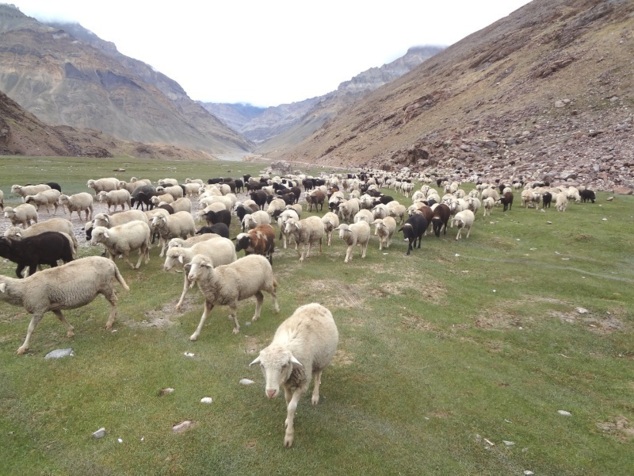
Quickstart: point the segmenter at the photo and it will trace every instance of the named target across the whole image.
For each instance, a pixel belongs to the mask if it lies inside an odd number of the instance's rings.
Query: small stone
[[[57,359],[75,355],[73,349],[71,348],[67,348],[65,349],[57,349],[50,352],[43,358],[47,360],[52,359]]]
[[[120,438],[118,438],[117,442],[118,440],[118,443],[123,443],[123,440]]]
[[[190,352],[186,352],[185,351],[184,356],[189,357],[190,357],[190,358],[195,356],[195,354]]]
[[[243,378],[238,382],[242,385],[250,385],[254,383],[254,381],[246,378]]]
[[[511,441],[505,440],[503,440],[504,445],[508,447],[514,446],[515,444],[516,443]]]
[[[582,307],[577,307],[576,310],[579,314],[586,314],[590,312],[586,309]]]
[[[103,427],[99,429],[92,434],[92,437],[96,439],[100,439],[104,437],[106,435],[106,431],[104,427]]]
[[[526,470],[522,473],[526,476],[533,476],[534,474],[535,473],[529,470]]]
[[[168,387],[167,387],[160,390],[159,389],[158,396],[163,396],[168,395],[174,393],[174,388]]]
[[[558,414],[559,414],[563,416],[571,416],[571,413],[565,410],[558,410]]]
[[[547,221],[546,224],[551,225],[552,223],[552,221]]]
[[[179,433],[183,432],[187,430],[193,426],[193,422],[188,420],[186,420],[173,426],[172,428],[175,433]]]
[[[202,403],[207,404],[211,404],[213,401],[214,400],[210,397],[204,397],[199,401]]]

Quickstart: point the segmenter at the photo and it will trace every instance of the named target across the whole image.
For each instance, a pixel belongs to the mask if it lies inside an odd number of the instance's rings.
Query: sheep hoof
[[[17,355],[22,355],[27,351],[28,347],[22,346],[17,350]]]
[[[240,329],[238,328],[234,328],[232,332],[235,335],[239,333],[240,331]]]
[[[197,335],[194,334],[190,336],[189,340],[192,341],[196,341],[197,339]]]

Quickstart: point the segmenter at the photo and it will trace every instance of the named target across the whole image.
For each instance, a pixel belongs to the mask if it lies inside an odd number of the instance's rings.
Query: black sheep
[[[269,196],[265,191],[261,190],[257,190],[255,191],[250,193],[250,198],[258,205],[260,209],[264,209],[265,206],[267,202],[267,199]]]
[[[514,197],[512,192],[507,192],[500,198],[500,202],[503,206],[503,211],[506,212],[506,211],[511,209],[512,207],[513,199]]]
[[[210,210],[204,214],[202,216],[209,225],[213,225],[219,223],[224,223],[228,228],[231,223],[231,213],[226,210],[220,210],[216,212]]]
[[[542,196],[542,200],[543,208],[550,208],[552,200],[552,194],[549,192],[544,192]]]
[[[595,192],[589,189],[584,189],[579,192],[580,197],[582,202],[585,203],[585,202],[590,201],[595,204],[596,196]]]
[[[2,237],[0,239],[0,256],[18,264],[16,271],[17,278],[23,278],[22,273],[25,267],[29,267],[29,276],[36,272],[38,265],[49,265],[56,268],[58,260],[62,260],[65,263],[73,260],[73,250],[70,241],[64,234],[53,231],[49,231],[33,236],[24,238],[20,240],[12,240]]]
[[[447,226],[451,213],[449,206],[443,203],[441,203],[434,208],[434,213],[432,219],[432,223],[434,234],[438,237],[440,236],[440,232],[444,230],[444,233],[446,236]]]
[[[411,251],[416,245],[416,241],[418,240],[418,248],[420,248],[423,234],[427,228],[428,223],[424,216],[420,214],[415,214],[410,216],[404,225],[397,231],[403,231],[404,238],[408,240],[408,249],[406,254],[409,255]]]
[[[217,234],[225,238],[229,238],[229,227],[224,223],[220,222],[214,224],[210,226],[204,226],[199,229],[195,234],[201,235],[199,234],[213,233]]]

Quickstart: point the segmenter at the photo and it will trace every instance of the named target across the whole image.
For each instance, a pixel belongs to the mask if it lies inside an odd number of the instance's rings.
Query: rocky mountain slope
[[[300,162],[399,169],[406,166],[416,170],[492,179],[520,177],[536,179],[574,180],[601,189],[623,186],[634,188],[633,104],[634,99],[634,2],[627,0],[535,0],[510,15],[454,44],[402,77],[376,90],[338,114],[296,146],[277,145],[261,150],[266,156]]]
[[[408,72],[444,48],[436,46],[420,46],[410,48],[405,55],[383,66],[371,68],[340,84],[337,89],[323,96],[312,98],[297,102],[273,107],[261,108],[240,104],[200,103],[209,111],[230,127],[258,145],[270,140],[287,144],[297,142],[316,130],[327,120],[336,115],[337,111],[360,99],[367,93],[394,80]]]
[[[0,89],[24,108],[46,123],[98,130],[122,140],[171,145],[204,151],[209,154],[238,153],[250,150],[251,143],[227,127],[196,102],[191,100],[178,84],[145,64],[120,54],[112,43],[105,42],[79,25],[46,25],[24,15],[16,7],[0,3]]]

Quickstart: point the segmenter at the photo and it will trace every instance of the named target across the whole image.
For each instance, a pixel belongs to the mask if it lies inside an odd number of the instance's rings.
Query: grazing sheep
[[[14,184],[11,188],[11,193],[21,196],[24,202],[25,197],[29,195],[34,195],[45,190],[51,189],[51,187],[47,184],[28,185],[24,185]]]
[[[285,209],[286,203],[283,199],[279,198],[274,198],[268,205],[266,212],[273,218],[277,218]]]
[[[340,225],[339,217],[335,213],[331,212],[327,212],[321,219],[324,227],[324,231],[327,237],[327,246],[331,246],[332,235],[334,230]]]
[[[124,211],[127,204],[129,210],[131,207],[131,194],[125,188],[120,190],[104,191],[99,192],[96,197],[98,202],[106,202],[108,211],[109,213],[112,206],[115,213],[118,206],[121,206],[121,210]]]
[[[394,218],[388,215],[387,217],[374,220],[372,223],[375,227],[375,235],[379,237],[379,250],[382,250],[385,246],[385,248],[389,248],[394,233],[395,233],[397,224]]]
[[[156,188],[157,193],[162,195],[163,194],[169,194],[175,199],[184,197],[183,187],[177,184],[175,185],[164,186],[159,184]]]
[[[348,223],[352,223],[355,215],[359,212],[360,208],[360,200],[355,198],[350,199],[339,203],[338,210],[338,214],[341,220]]]
[[[119,189],[119,179],[112,177],[107,178],[93,179],[88,180],[86,184],[88,188],[92,188],[96,194],[102,191],[111,191]]]
[[[402,224],[405,218],[408,208],[394,200],[393,200],[385,204],[388,210],[389,216],[394,217],[399,224]]]
[[[503,212],[506,212],[507,210],[511,210],[513,201],[513,193],[510,191],[506,191],[500,199],[500,202],[503,206]]]
[[[326,194],[322,190],[316,189],[305,195],[305,199],[308,205],[310,211],[312,211],[313,206],[315,207],[315,211],[322,211],[323,209],[324,202],[326,199]]]
[[[108,228],[130,222],[136,220],[143,221],[149,224],[149,219],[145,212],[138,210],[128,210],[126,211],[111,214],[101,213],[94,216],[93,221],[93,226],[103,226]]]
[[[149,225],[141,221],[134,221],[109,228],[99,226],[92,228],[91,245],[102,244],[112,260],[114,261],[117,256],[122,255],[125,262],[129,264],[133,269],[138,269],[144,257],[146,265],[150,259],[150,253],[149,253],[151,233]],[[139,257],[135,266],[130,262],[129,257],[130,252],[138,250]]]
[[[446,236],[447,227],[451,212],[449,207],[445,203],[441,203],[433,209],[432,225],[434,233],[438,238],[442,230]]]
[[[550,208],[553,196],[552,195],[550,192],[544,192],[542,196],[542,203],[543,209],[548,208]]]
[[[61,194],[59,197],[59,203],[69,211],[71,221],[73,212],[77,212],[79,218],[81,221],[81,212],[83,211],[85,215],[85,221],[91,221],[93,214],[93,196],[89,193],[85,192],[69,195]]]
[[[581,202],[584,203],[590,201],[595,204],[596,196],[596,195],[594,191],[589,189],[585,189],[580,191],[579,190],[579,194]],[[1,198],[0,196],[0,200],[1,202]]]
[[[0,256],[5,258],[17,264],[16,275],[19,279],[23,277],[22,273],[24,268],[28,267],[29,276],[34,274],[40,265],[48,265],[52,267],[56,267],[59,259],[65,263],[74,260],[74,251],[68,235],[54,231],[47,231],[39,234],[21,239],[14,240],[4,237],[0,237]]]
[[[73,226],[68,219],[55,217],[48,220],[34,224],[24,230],[14,226],[8,227],[5,231],[4,236],[9,239],[14,240],[20,240],[28,237],[35,236],[48,231],[55,231],[64,234],[70,242],[73,254],[73,257],[76,257],[77,250],[79,245],[74,233]]]
[[[61,194],[58,190],[54,189],[50,189],[39,192],[34,195],[28,195],[24,197],[25,204],[26,203],[34,205],[39,213],[39,208],[42,206],[46,207],[48,213],[50,213],[50,207],[54,207],[54,213],[56,213],[59,205],[58,201]]]
[[[237,317],[237,305],[238,301],[254,296],[256,300],[255,312],[252,321],[257,320],[260,316],[263,299],[262,290],[270,293],[273,299],[275,312],[280,312],[276,294],[277,283],[271,265],[267,259],[260,255],[252,254],[241,258],[227,265],[215,267],[210,259],[202,255],[196,255],[191,259],[188,275],[189,281],[197,284],[205,299],[204,310],[199,324],[195,332],[190,336],[190,340],[195,341],[199,336],[206,319],[215,305],[227,305],[230,309],[230,317],[234,322],[233,334],[238,334],[240,328]]]
[[[152,196],[150,200],[153,206],[158,206],[161,204],[169,204],[174,203],[175,199],[172,195],[168,193],[163,193],[165,194],[156,195]]]
[[[362,220],[350,225],[344,224],[340,224],[338,228],[340,238],[348,245],[345,256],[344,263],[347,263],[353,259],[353,252],[356,245],[360,246],[362,250],[361,258],[365,258],[371,234],[370,226],[367,221]]]
[[[138,209],[139,207],[143,210],[151,210],[154,206],[152,202],[152,197],[156,195],[156,189],[150,184],[145,185],[141,185],[135,189],[131,194],[131,205]]]
[[[228,227],[230,227],[231,221],[231,212],[224,208],[221,210],[216,211],[210,210],[206,211],[200,215],[209,225],[213,225],[219,223],[224,223]]]
[[[297,244],[297,250],[300,257],[300,262],[303,262],[305,258],[309,257],[311,247],[319,242],[319,253],[322,254],[322,241],[325,233],[323,221],[318,216],[311,216],[300,220],[289,219],[285,226],[287,234],[292,234]],[[301,252],[299,248],[301,245]]]
[[[271,224],[271,217],[266,211],[262,210],[257,211],[249,214],[244,215],[242,222],[242,231],[245,232],[259,225],[267,224]]]
[[[186,197],[180,197],[170,204],[172,207],[175,213],[177,212],[184,211],[191,213],[192,209],[192,204],[190,199]]]
[[[245,233],[238,234],[236,238],[236,252],[243,250],[245,251],[245,255],[254,254],[258,254],[266,257],[272,265],[272,258],[275,248],[275,231],[273,226],[264,224],[266,225],[259,225]]]
[[[32,315],[24,343],[17,349],[17,354],[23,354],[28,350],[31,336],[34,330],[46,312],[52,311],[67,328],[67,337],[73,337],[73,327],[65,319],[62,310],[81,307],[93,301],[98,294],[102,294],[111,305],[111,311],[105,329],[111,329],[116,317],[116,310],[117,297],[113,287],[113,279],[117,280],[125,290],[130,290],[115,264],[111,261],[102,257],[93,256],[79,259],[58,267],[47,269],[32,275],[24,279],[18,279],[0,276],[0,299],[16,306],[21,306]]]
[[[193,257],[198,254],[205,256],[210,259],[214,266],[218,266],[233,263],[237,258],[236,251],[232,241],[228,239],[220,237],[215,237],[191,244],[190,246],[179,246],[171,247],[167,250],[163,270],[168,271],[175,269],[184,269],[191,261]],[[188,279],[187,273],[184,273],[184,281],[182,293],[175,307],[179,312],[183,303],[187,291],[191,285]],[[189,243],[184,243],[184,245],[189,245]]]
[[[160,257],[164,256],[167,249],[167,243],[172,238],[179,237],[185,239],[196,234],[195,222],[190,212],[181,211],[168,216],[157,216],[152,220],[151,227],[152,231],[156,231],[160,237],[160,241],[159,245],[161,248]]]
[[[26,229],[30,224],[38,222],[38,216],[37,209],[33,205],[24,203],[14,207],[6,207],[4,210],[4,216],[10,220],[13,226],[20,224]]]
[[[461,233],[463,230],[467,230],[466,238],[469,238],[470,232],[475,219],[475,215],[472,211],[467,209],[459,212],[453,217],[452,222],[453,225],[457,226],[458,230],[456,240],[459,240],[461,237]]]
[[[314,380],[311,402],[314,405],[318,404],[322,373],[332,360],[336,352],[339,338],[338,330],[331,312],[320,304],[312,303],[300,307],[278,327],[270,345],[260,351],[259,356],[249,365],[260,364],[265,380],[265,395],[271,400],[279,394],[280,385],[284,388],[287,411],[284,442],[285,447],[291,447],[294,440],[294,418],[299,401],[304,393],[308,390],[311,380]]]
[[[412,250],[416,246],[416,242],[418,242],[418,248],[420,248],[423,235],[428,226],[428,223],[425,217],[421,214],[415,214],[410,216],[406,222],[398,231],[402,231],[405,239],[408,241],[408,249],[405,255],[409,255]]]
[[[560,192],[555,196],[555,200],[556,210],[560,212],[565,212],[568,204],[568,197],[566,193],[564,192]]]

